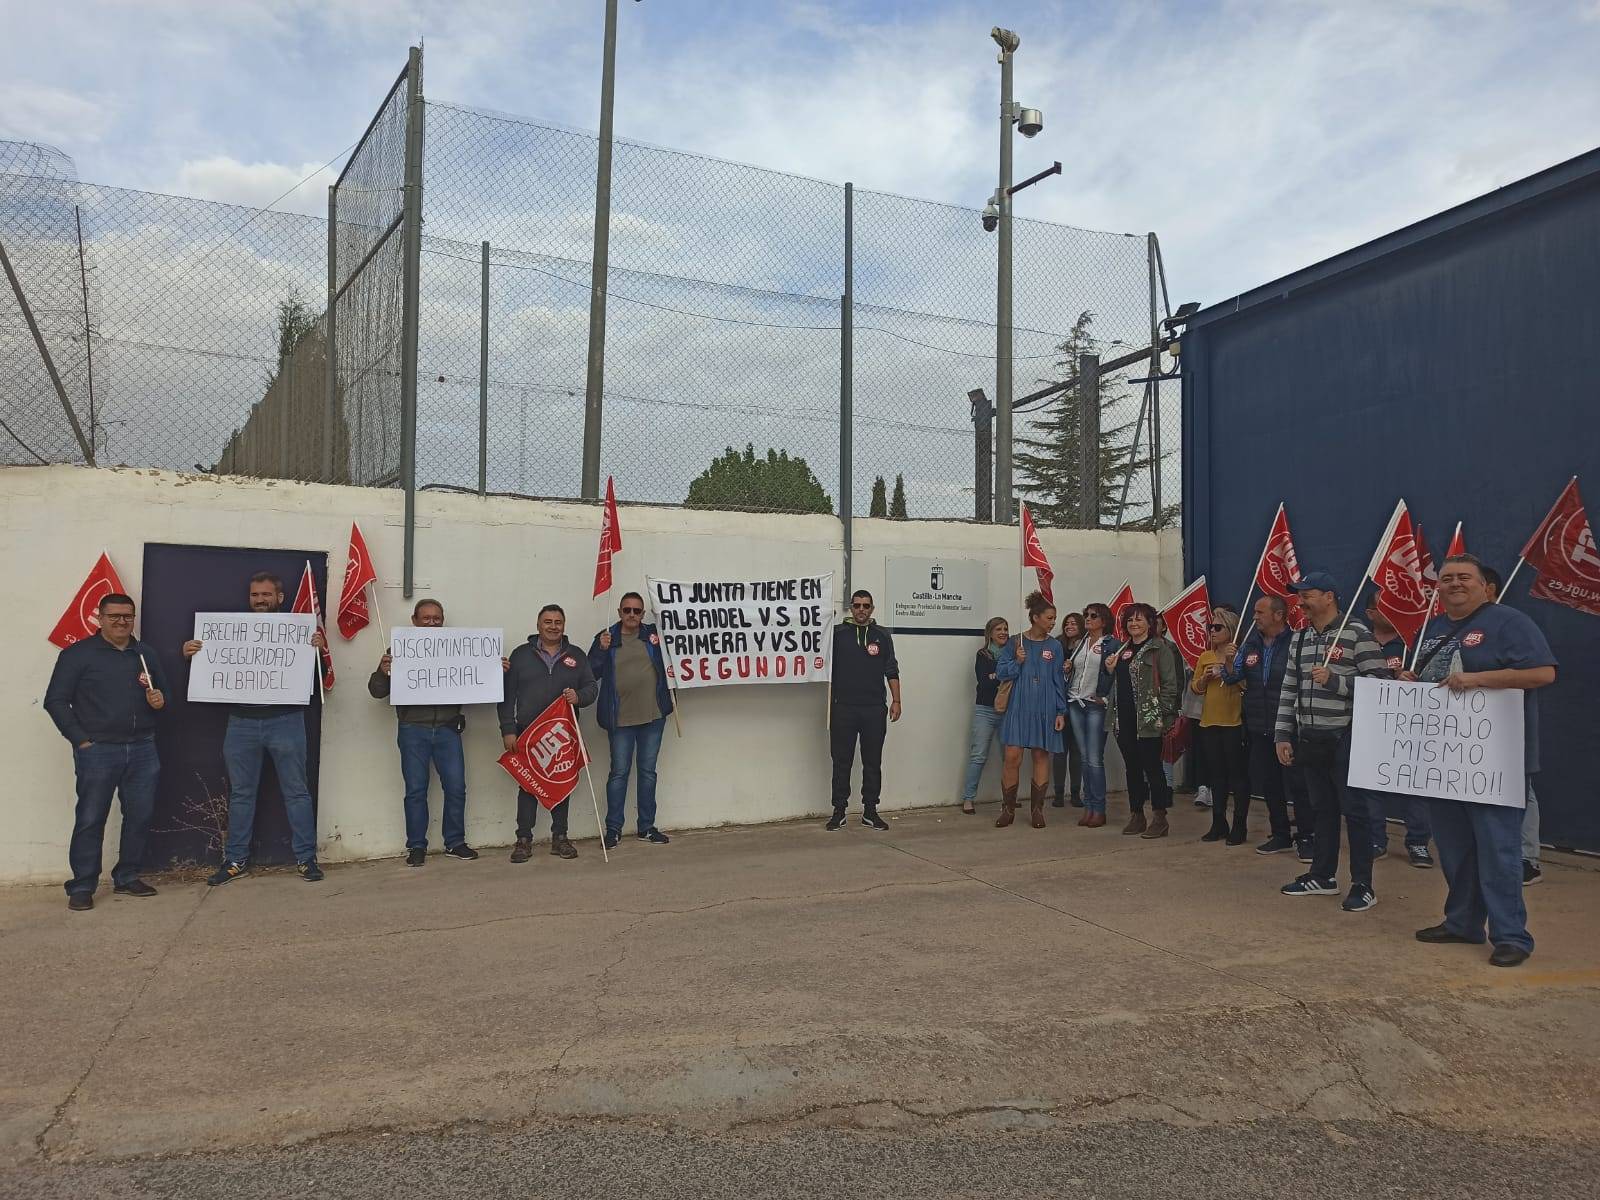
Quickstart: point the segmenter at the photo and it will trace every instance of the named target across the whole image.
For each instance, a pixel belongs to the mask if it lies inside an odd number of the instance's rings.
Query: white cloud
[[[53,144],[59,147],[98,141],[110,126],[112,115],[101,101],[91,96],[53,86],[14,81],[0,84],[0,138]]]
[[[271,204],[275,211],[303,213],[307,215],[325,216],[327,209],[327,189],[337,177],[335,170],[315,162],[293,166],[269,162],[244,163],[226,154],[185,162],[180,166],[169,190],[176,194],[255,208]]]

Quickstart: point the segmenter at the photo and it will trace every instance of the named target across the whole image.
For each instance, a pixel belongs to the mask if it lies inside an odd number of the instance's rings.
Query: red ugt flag
[[[352,523],[347,561],[336,622],[343,637],[348,640],[353,638],[370,620],[367,586],[376,581],[375,570],[359,527]]]
[[[323,690],[330,690],[334,687],[335,676],[331,651],[326,644],[326,633],[322,607],[317,598],[310,563],[306,562],[291,610],[295,613],[309,613],[315,616],[318,631],[323,634],[324,644],[319,653]]]
[[[1202,575],[1166,607],[1162,613],[1170,636],[1193,672],[1201,654],[1209,648],[1209,627],[1212,609],[1205,576]]]
[[[1373,578],[1379,589],[1376,604],[1408,645],[1412,645],[1429,617],[1430,599],[1426,592],[1417,541],[1409,513],[1402,505],[1387,547],[1383,547]]]
[[[1108,607],[1112,613],[1114,634],[1120,641],[1126,637],[1122,622],[1122,615],[1125,609],[1134,602],[1135,598],[1129,582],[1125,582],[1109,603]]]
[[[1578,488],[1577,478],[1573,477],[1549,513],[1524,546],[1521,556],[1535,567],[1538,573],[1529,594],[1594,615],[1600,615],[1600,556]]]
[[[1022,503],[1020,507],[1022,554],[1022,566],[1035,568],[1040,590],[1047,601],[1053,604],[1053,572],[1039,539],[1037,529],[1026,504]]]
[[[594,583],[594,597],[598,597],[611,589],[613,582],[612,557],[622,551],[622,539],[612,476],[608,476]]]
[[[1287,616],[1290,627],[1297,630],[1304,627],[1306,618],[1297,593],[1290,591],[1290,585],[1300,580],[1300,571],[1284,504],[1280,503],[1257,571],[1256,584],[1266,594],[1284,599],[1288,610]]]
[[[113,593],[124,593],[125,589],[106,554],[103,552],[48,637],[50,642],[63,649],[77,642],[96,635],[100,628],[98,605],[103,596]]]
[[[515,749],[503,753],[497,761],[517,782],[522,790],[534,796],[544,809],[551,810],[565,800],[575,788],[580,770],[588,764],[576,723],[576,713],[566,699],[558,697],[529,726],[518,739]]]

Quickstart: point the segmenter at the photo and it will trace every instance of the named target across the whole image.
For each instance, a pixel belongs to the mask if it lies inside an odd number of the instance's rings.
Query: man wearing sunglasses
[[[156,651],[133,637],[134,601],[126,594],[108,593],[98,605],[99,633],[72,644],[60,653],[45,696],[44,708],[73,747],[77,798],[74,827],[69,846],[70,880],[65,884],[71,911],[90,911],[101,870],[104,830],[114,794],[120,794],[123,816],[118,860],[111,874],[116,895],[152,897],[157,891],[138,877],[153,809],[160,764],[154,741],[156,714],[165,706],[164,683]]]
[[[618,607],[619,621],[597,635],[589,650],[589,666],[599,685],[597,720],[608,733],[611,763],[606,785],[607,803],[605,846],[612,849],[619,844],[625,819],[626,797],[631,766],[637,760],[636,837],[643,842],[665,845],[671,840],[656,828],[657,761],[667,716],[674,708],[657,628],[643,622],[644,602],[639,592],[625,592]]]
[[[832,667],[830,729],[833,813],[825,828],[833,832],[845,825],[857,739],[861,746],[863,825],[882,831],[889,827],[876,813],[881,791],[881,761],[887,721],[898,721],[901,715],[901,691],[898,666],[891,636],[873,621],[873,597],[863,589],[852,594],[850,616],[835,628]],[[886,682],[892,701],[886,713],[883,700]]]

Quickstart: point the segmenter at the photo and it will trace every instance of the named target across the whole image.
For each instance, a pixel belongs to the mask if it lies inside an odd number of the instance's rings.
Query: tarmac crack
[[[583,1042],[598,1033],[604,1024],[604,1015],[598,1011],[608,995],[613,973],[626,961],[630,951],[628,939],[653,913],[635,913],[635,918],[616,935],[619,948],[617,955],[597,976],[594,991],[586,1005],[597,1013],[591,1026],[578,1034],[563,1047],[548,1070],[534,1099],[533,1110],[536,1114],[542,1109],[545,1097],[556,1081],[567,1058]]]

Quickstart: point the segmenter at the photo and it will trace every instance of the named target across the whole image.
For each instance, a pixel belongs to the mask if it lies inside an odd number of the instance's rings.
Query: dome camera
[[[1018,130],[1026,137],[1031,138],[1036,136],[1042,131],[1044,123],[1042,112],[1034,108],[1022,108],[1018,117]]]

